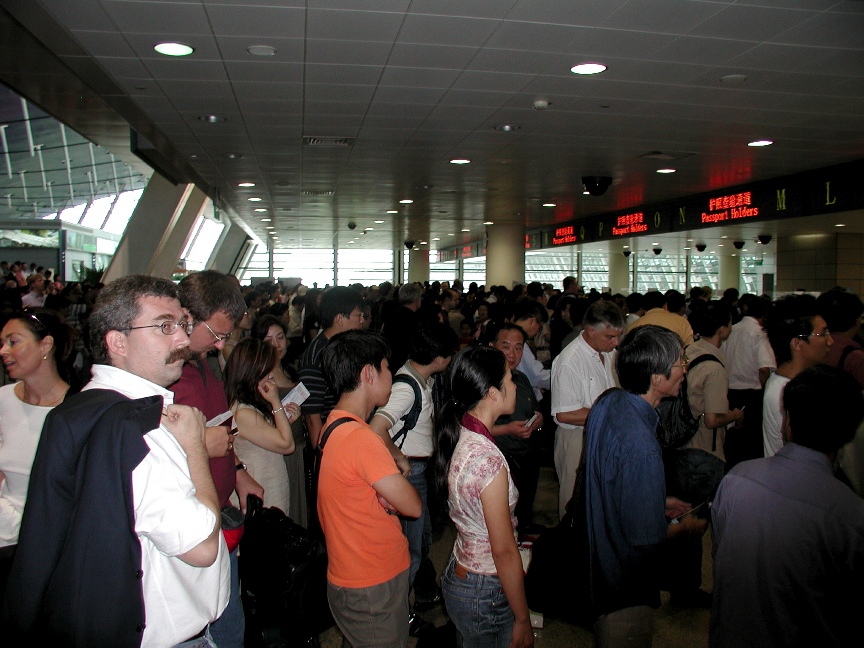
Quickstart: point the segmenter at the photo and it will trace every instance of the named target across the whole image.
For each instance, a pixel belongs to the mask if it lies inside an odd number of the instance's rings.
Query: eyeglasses
[[[802,334],[795,336],[802,339],[808,339],[812,337],[821,338],[827,339],[830,335],[830,331],[826,328],[822,333],[818,333]]]
[[[123,329],[129,331],[138,329],[159,328],[163,334],[170,336],[175,334],[178,328],[182,328],[187,335],[191,335],[193,328],[193,323],[188,320],[175,321],[173,320],[166,320],[158,324],[130,327]]]
[[[672,365],[673,369],[675,367],[680,367],[686,370],[689,366],[689,362],[686,358],[682,358],[681,362]]]
[[[201,322],[215,338],[217,344],[227,339],[231,334],[231,333],[226,334],[222,335],[216,333],[206,322]]]

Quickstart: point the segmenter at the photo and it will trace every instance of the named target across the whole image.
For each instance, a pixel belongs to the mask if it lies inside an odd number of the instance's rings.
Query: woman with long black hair
[[[454,357],[449,378],[451,398],[446,402],[437,420],[438,445],[436,459],[439,489],[447,495],[450,516],[457,528],[457,537],[451,558],[442,577],[443,592],[448,613],[458,631],[461,646],[483,648],[530,648],[534,641],[524,589],[522,564],[516,542],[514,510],[518,497],[506,460],[489,433],[499,416],[512,413],[515,407],[516,390],[504,354],[490,347],[467,347]]]

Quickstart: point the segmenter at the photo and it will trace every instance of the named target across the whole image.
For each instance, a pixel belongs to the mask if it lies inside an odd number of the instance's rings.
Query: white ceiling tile
[[[540,74],[550,68],[557,68],[566,69],[564,55],[546,52],[534,52],[517,50],[482,48],[469,64],[468,69],[495,72],[501,72],[535,74]]]
[[[96,57],[130,57],[134,56],[134,52],[122,34],[118,32],[92,31],[79,31],[72,32],[74,36],[84,49],[92,55]]]
[[[421,105],[437,104],[446,93],[446,89],[401,87],[391,87],[379,86],[375,92],[375,100],[386,103],[414,103]]]
[[[154,78],[168,80],[227,81],[224,64],[217,61],[199,61],[191,59],[151,59],[144,62],[149,72]]]
[[[501,19],[507,16],[516,2],[512,0],[488,0],[469,2],[462,0],[414,0],[411,4],[411,12],[419,14],[441,15],[455,17],[468,17]]]
[[[388,64],[403,67],[422,67],[442,69],[463,69],[468,63],[480,50],[476,47],[465,47],[396,43],[393,48]]]
[[[331,40],[309,39],[306,43],[306,63],[342,64],[385,65],[393,45],[387,42],[369,42],[358,40]]]
[[[383,70],[383,66],[351,65],[314,64],[307,63],[305,67],[305,79],[307,84],[338,84],[361,85],[372,85],[377,84]]]
[[[299,83],[269,83],[249,81],[234,81],[230,86],[235,90],[238,101],[249,100],[288,101],[295,101],[300,100],[303,96],[303,85]]]
[[[210,27],[203,4],[181,3],[173,3],[138,1],[101,0],[100,4],[120,30],[129,33],[170,33],[191,35],[200,34],[210,34]]]
[[[529,74],[513,74],[493,72],[464,71],[454,83],[454,89],[468,89],[480,91],[513,92],[518,92],[534,79],[537,75]]]
[[[578,37],[589,32],[587,28],[549,24],[509,21],[503,21],[485,45],[492,48],[519,50],[525,50],[537,52],[554,52],[563,53],[569,51],[569,44]]]
[[[368,102],[371,98],[375,91],[375,86],[362,86],[358,85],[348,86],[333,84],[308,84],[306,87],[305,96],[306,100],[313,101],[341,101],[350,102],[361,101]]]
[[[482,45],[499,24],[497,20],[420,15],[411,14],[406,17],[403,25],[399,33],[398,42],[403,43],[412,43],[461,46],[466,47],[474,47]]]
[[[507,16],[510,20],[553,24],[595,26],[599,24],[620,6],[629,0],[605,0],[601,2],[575,2],[571,0],[520,0]]]
[[[235,81],[265,82],[282,83],[288,82],[295,83],[303,83],[303,65],[299,63],[287,63],[273,62],[265,60],[243,62],[229,61],[224,64],[230,80]]]
[[[217,36],[241,36],[250,38],[250,45],[257,43],[263,38],[300,38],[304,37],[305,12],[303,8],[289,7],[248,7],[224,5],[207,6],[206,12],[214,32]]]
[[[399,30],[404,16],[400,13],[388,13],[382,12],[322,10],[310,9],[307,13],[306,37],[312,39],[357,40],[368,41],[380,41],[393,42]]]
[[[815,12],[796,10],[785,10],[774,8],[750,6],[741,6],[732,4],[691,30],[690,35],[708,36],[758,42],[772,40],[813,17]],[[808,30],[801,30],[802,35]]]
[[[221,53],[225,61],[236,61],[240,62],[257,61],[280,62],[304,62],[304,40],[300,38],[280,38],[268,37],[228,36],[218,35],[216,39]],[[263,57],[251,54],[246,49],[253,45],[265,45],[275,48],[276,52],[273,56]]]
[[[602,22],[602,28],[621,29],[636,32],[652,32],[672,34],[677,33],[687,33],[724,9],[725,3],[703,2],[693,2],[689,0],[635,0],[623,4]],[[710,33],[703,35],[718,36]]]
[[[457,70],[418,68],[409,68],[388,66],[384,70],[380,80],[382,86],[416,87],[435,88],[450,88],[461,73]]]

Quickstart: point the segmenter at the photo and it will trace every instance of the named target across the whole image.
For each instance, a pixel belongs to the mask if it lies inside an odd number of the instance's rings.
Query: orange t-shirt
[[[336,427],[325,444],[318,482],[318,512],[328,551],[328,580],[336,586],[352,588],[372,587],[390,580],[408,568],[410,564],[408,545],[398,517],[387,513],[377,499],[377,493],[372,485],[383,477],[400,473],[383,441],[368,425],[354,415],[342,410],[332,410],[323,428],[342,416],[354,419]]]

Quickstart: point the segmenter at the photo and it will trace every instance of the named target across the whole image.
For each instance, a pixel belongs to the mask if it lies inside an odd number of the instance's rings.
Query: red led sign
[[[708,212],[702,212],[701,217],[701,223],[716,223],[722,221],[754,217],[759,215],[759,207],[751,207],[752,196],[750,191],[743,192],[709,199]]]
[[[648,226],[644,221],[644,216],[643,212],[638,212],[617,217],[616,223],[612,228],[612,236],[625,236],[648,231]]]
[[[564,227],[556,228],[555,234],[552,239],[552,244],[554,245],[573,244],[578,242],[578,237],[574,231],[574,226],[568,226]]]

